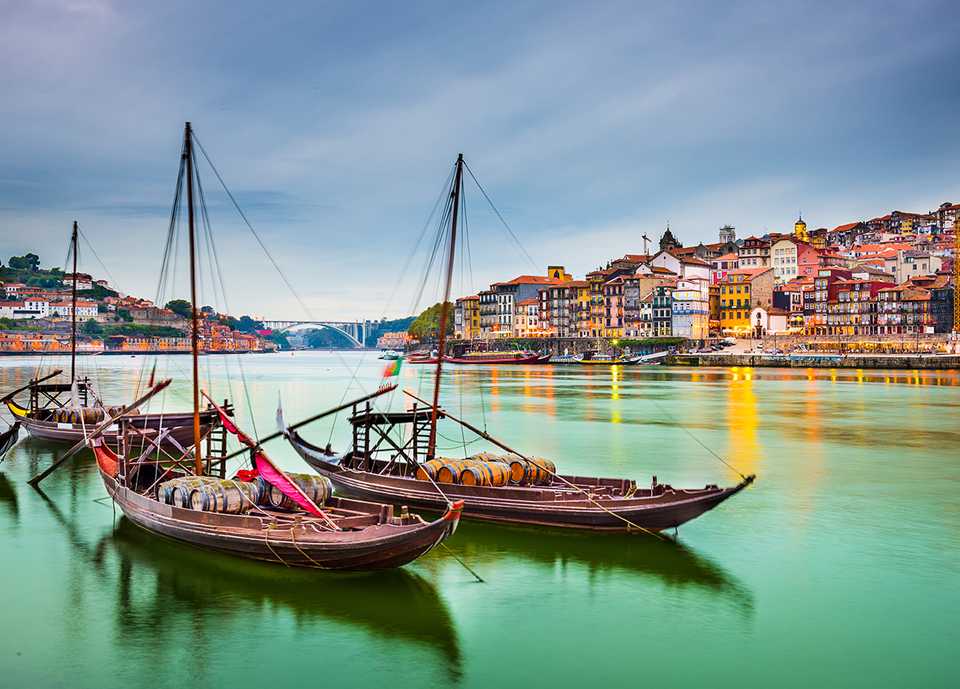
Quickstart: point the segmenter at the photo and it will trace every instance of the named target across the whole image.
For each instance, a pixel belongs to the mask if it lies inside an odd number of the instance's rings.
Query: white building
[[[799,273],[798,260],[798,250],[795,241],[789,238],[785,238],[773,243],[770,249],[771,264],[774,270],[774,278],[776,283],[785,283],[797,277]]]
[[[97,317],[98,311],[97,303],[90,301],[83,301],[77,300],[77,320],[84,320]],[[66,319],[71,319],[72,306],[71,302],[57,302],[49,305],[49,315],[56,316]]]
[[[669,251],[660,251],[647,263],[651,268],[660,267],[668,270],[682,278],[700,278],[710,281],[711,264],[694,256],[683,256],[679,257]],[[640,275],[640,269],[636,272]]]
[[[789,316],[788,312],[782,309],[771,307],[766,308],[757,306],[750,312],[750,321],[754,336],[761,337],[765,335],[784,334],[788,332],[788,322]]]
[[[672,295],[672,332],[673,336],[700,340],[709,337],[709,279],[700,277],[695,278],[679,279]]]
[[[901,284],[911,278],[936,273],[942,266],[942,259],[927,252],[912,250],[902,250],[897,253],[894,267],[897,283]]]
[[[46,318],[49,314],[49,301],[35,298],[30,298],[23,301],[0,302],[0,318],[17,319]]]

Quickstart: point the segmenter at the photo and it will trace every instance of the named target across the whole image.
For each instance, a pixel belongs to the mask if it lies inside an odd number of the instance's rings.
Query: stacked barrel
[[[537,457],[526,460],[513,455],[499,455],[483,452],[465,459],[438,458],[419,464],[415,477],[421,480],[431,480],[441,484],[455,484],[472,486],[543,485],[551,483],[557,467],[552,461]]]
[[[170,480],[158,485],[157,498],[160,502],[178,507],[200,511],[242,515],[256,506],[293,511],[298,511],[301,507],[277,488],[260,477],[255,481],[230,480],[203,476],[188,476]],[[289,473],[288,478],[295,484],[318,506],[322,506],[333,493],[332,483],[325,477],[319,475]]]
[[[103,410],[91,407],[83,407],[78,409],[64,408],[60,408],[53,411],[51,418],[53,422],[60,423],[68,423],[76,425],[94,425],[102,421],[104,417]]]

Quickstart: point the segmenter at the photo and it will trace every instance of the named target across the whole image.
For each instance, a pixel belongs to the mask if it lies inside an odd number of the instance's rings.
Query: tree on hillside
[[[88,335],[99,335],[103,333],[103,328],[95,319],[87,319],[81,327],[81,333]]]
[[[441,303],[437,303],[423,311],[413,322],[408,329],[408,333],[415,338],[421,341],[430,340],[437,340],[439,333],[439,325],[441,310]],[[448,302],[448,316],[446,326],[446,335],[452,335],[454,331],[453,316],[453,304]]]
[[[189,301],[182,299],[175,299],[166,303],[165,308],[166,308],[180,316],[187,319],[191,318],[191,305]]]
[[[13,269],[20,270],[28,270],[35,273],[39,268],[39,258],[36,254],[28,253],[23,256],[12,256],[8,262],[8,266]]]

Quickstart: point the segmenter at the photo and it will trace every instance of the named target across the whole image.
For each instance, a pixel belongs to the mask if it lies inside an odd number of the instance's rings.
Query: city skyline
[[[949,17],[958,11],[947,3],[921,3],[877,12],[868,5],[773,11],[751,2],[721,11],[709,6],[516,7],[453,9],[420,4],[399,10],[359,5],[337,8],[288,5],[268,13],[249,6],[192,8],[193,23],[184,29],[185,6],[147,9],[97,2],[41,2],[5,7],[3,88],[10,96],[0,113],[6,169],[0,184],[1,258],[33,251],[52,263],[64,255],[70,223],[76,218],[124,292],[154,296],[183,120],[188,119],[314,316],[328,318],[397,316],[412,312],[413,279],[393,293],[403,260],[417,236],[457,152],[461,150],[534,259],[534,266],[513,245],[472,191],[473,281],[454,291],[470,294],[501,277],[559,262],[579,276],[616,254],[642,250],[642,233],[655,241],[668,223],[684,245],[715,241],[720,224],[736,225],[739,236],[789,230],[799,211],[813,228],[873,217],[894,209],[923,212],[960,197],[960,185],[950,176],[960,145],[951,139],[959,50],[951,40]],[[206,173],[231,311],[291,319],[305,315],[218,194]],[[84,268],[99,275],[99,265],[91,260]]]

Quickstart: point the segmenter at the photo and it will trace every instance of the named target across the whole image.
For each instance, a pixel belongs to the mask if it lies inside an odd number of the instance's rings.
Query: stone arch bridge
[[[367,322],[363,321],[314,321],[292,320],[267,320],[262,322],[265,328],[281,332],[289,331],[302,327],[327,328],[337,331],[349,339],[355,348],[361,348],[365,347],[367,327]]]

